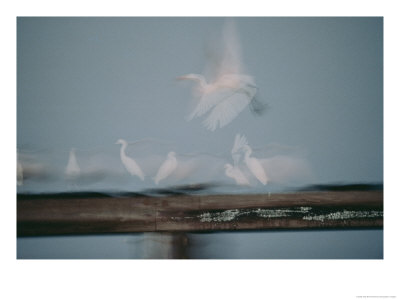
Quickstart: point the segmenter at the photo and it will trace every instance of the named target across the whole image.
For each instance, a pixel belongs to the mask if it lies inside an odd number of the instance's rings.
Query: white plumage
[[[238,134],[237,134],[235,138],[233,147],[231,151],[231,153],[233,161],[233,165],[229,164],[225,164],[225,175],[235,180],[236,184],[239,185],[245,185],[249,186],[250,184],[249,180],[248,179],[245,174],[241,171],[240,166],[240,164],[241,158],[243,154],[241,153],[243,145],[247,144],[247,141],[245,137]]]
[[[257,92],[257,87],[252,76],[243,74],[240,51],[240,45],[232,22],[227,22],[224,28],[222,37],[223,53],[216,59],[217,63],[212,65],[213,73],[213,80],[207,82],[204,76],[199,74],[188,74],[177,78],[183,80],[192,80],[196,82],[195,93],[200,96],[199,102],[187,119],[189,121],[196,117],[200,117],[209,112],[208,116],[204,119],[203,124],[207,129],[213,131],[219,127],[224,127],[237,117],[252,100]]]
[[[266,185],[268,181],[268,178],[262,165],[260,161],[257,158],[249,156],[252,154],[252,150],[248,144],[246,137],[243,135],[237,134],[235,137],[234,144],[231,153],[236,167],[239,168],[239,165],[243,162],[254,177],[264,185]],[[244,157],[242,157],[244,152]]]
[[[154,179],[155,184],[158,185],[161,180],[163,180],[168,177],[171,173],[175,171],[177,167],[177,164],[176,153],[172,151],[170,152],[169,152],[166,159],[162,164],[159,169]]]
[[[233,166],[230,164],[225,164],[225,172],[226,176],[230,177],[230,178],[234,179],[237,185],[242,185],[249,186],[250,184],[248,180],[245,176],[237,166]]]
[[[258,159],[250,156],[252,152],[251,148],[247,145],[244,146],[245,155],[244,160],[246,165],[251,172],[263,185],[267,185],[268,180],[267,176],[262,165]]]
[[[19,186],[23,185],[23,168],[21,164],[17,158],[17,185]]]
[[[127,142],[123,139],[119,139],[116,143],[117,144],[121,144],[120,153],[121,162],[129,173],[133,176],[138,176],[143,182],[145,176],[142,170],[136,162],[135,160],[127,156],[125,152],[127,146]]]
[[[81,172],[81,170],[79,166],[76,157],[75,150],[76,149],[72,148],[69,153],[69,159],[65,170],[65,174],[67,177],[67,179],[76,179],[80,176]]]
[[[243,135],[237,134],[235,137],[233,148],[232,147],[231,153],[234,163],[235,166],[239,165],[240,160],[243,155],[243,147],[248,144],[246,137]]]

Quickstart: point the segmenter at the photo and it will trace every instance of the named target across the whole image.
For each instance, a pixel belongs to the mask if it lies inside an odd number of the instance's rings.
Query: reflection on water
[[[26,237],[17,239],[17,258],[22,259],[142,259],[186,258],[195,259],[383,259],[383,229],[365,229],[363,230],[318,230],[296,231],[254,231],[203,233],[181,233],[177,234],[161,233],[128,234],[114,235],[66,236],[42,237]]]
[[[205,259],[209,258],[220,259],[383,259],[383,230],[376,229],[370,230],[321,230],[299,231],[268,231],[204,233],[206,234],[197,233],[189,235],[189,240],[193,240],[193,245],[189,250],[191,258]]]

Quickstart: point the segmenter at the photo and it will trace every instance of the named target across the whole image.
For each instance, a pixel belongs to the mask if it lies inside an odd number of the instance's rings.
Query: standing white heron
[[[252,154],[252,150],[249,145],[245,145],[243,148],[245,152],[244,156],[244,160],[246,165],[253,175],[265,186],[268,182],[268,178],[263,167],[261,163],[257,158],[249,156]]]
[[[65,170],[65,174],[69,180],[75,180],[80,176],[81,172],[81,170],[79,166],[77,161],[75,152],[75,148],[71,148],[70,152],[69,153],[69,158],[68,163]]]
[[[158,170],[158,171],[154,179],[155,184],[158,185],[160,181],[166,178],[173,172],[176,170],[178,163],[177,164],[176,153],[172,151],[167,154],[167,157]]]
[[[204,76],[199,74],[188,74],[177,78],[181,80],[191,80],[196,83],[195,92],[200,98],[197,105],[187,118],[188,122],[194,118],[202,116],[210,111],[209,115],[204,119],[203,124],[207,129],[213,131],[219,127],[221,128],[227,125],[241,113],[250,103],[254,98],[257,91],[257,87],[252,76],[244,74],[241,61],[240,46],[234,26],[231,20],[225,23],[222,37],[223,53],[217,57],[217,64],[213,64],[213,80],[207,82]]]
[[[254,177],[264,185],[266,185],[268,181],[268,178],[262,165],[260,161],[257,158],[249,156],[252,154],[252,150],[248,144],[247,138],[243,135],[237,134],[234,141],[234,145],[231,152],[235,164],[238,165],[244,152],[244,156],[243,160],[248,169]]]
[[[125,152],[126,148],[128,144],[125,140],[121,139],[120,139],[115,143],[117,144],[121,144],[120,153],[121,162],[129,173],[133,176],[138,176],[143,182],[145,176],[142,170],[136,162],[135,160],[127,156]]]

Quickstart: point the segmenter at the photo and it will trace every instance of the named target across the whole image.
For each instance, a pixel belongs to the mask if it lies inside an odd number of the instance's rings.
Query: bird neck
[[[121,157],[125,157],[126,156],[125,152],[126,146],[126,144],[122,144],[120,149],[120,153]]]
[[[201,91],[206,92],[208,89],[209,85],[206,81],[204,77],[205,76],[203,76],[199,74],[191,74],[190,78],[187,78],[194,81],[195,81],[198,85]]]
[[[70,151],[69,160],[70,164],[77,164],[76,156],[75,155],[75,151],[73,150]]]

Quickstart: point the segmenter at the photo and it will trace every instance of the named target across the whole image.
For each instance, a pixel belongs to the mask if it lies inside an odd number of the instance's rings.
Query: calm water
[[[365,229],[363,230],[319,230],[297,231],[260,231],[201,233],[187,233],[188,245],[186,249],[186,257],[196,259],[383,259],[383,230],[377,229]],[[154,234],[134,234],[50,237],[26,237],[17,239],[17,258],[22,259],[129,259],[154,258],[170,258],[170,237],[152,233]]]

